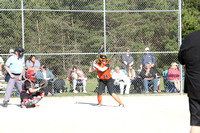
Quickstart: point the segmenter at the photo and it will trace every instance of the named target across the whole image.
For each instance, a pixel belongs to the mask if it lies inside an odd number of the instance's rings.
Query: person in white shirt
[[[126,85],[125,94],[129,94],[130,88],[130,84],[131,84],[130,80],[123,71],[122,72],[118,66],[116,67],[115,68],[115,72],[113,72],[112,77],[114,80],[114,85],[119,85],[120,87],[120,94],[123,94],[125,85]]]

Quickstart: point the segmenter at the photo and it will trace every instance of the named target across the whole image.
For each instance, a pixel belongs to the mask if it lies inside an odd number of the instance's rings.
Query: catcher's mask
[[[99,57],[99,61],[100,63],[104,62],[108,62],[107,56],[104,54],[100,54]]]
[[[15,52],[17,52],[20,58],[21,57],[22,57],[24,53],[24,49],[21,47],[16,47],[15,50]]]
[[[27,78],[34,82],[36,81],[35,76],[35,71],[33,70],[28,70],[26,73]]]

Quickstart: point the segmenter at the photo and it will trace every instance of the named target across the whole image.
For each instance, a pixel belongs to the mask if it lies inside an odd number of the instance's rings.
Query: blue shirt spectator
[[[49,71],[45,65],[42,65],[40,70],[37,71],[36,76],[37,81],[39,82],[43,80],[47,80],[48,81],[48,85],[47,86],[44,90],[45,94],[45,96],[49,95],[51,92],[51,95],[53,95],[53,91],[52,82],[55,77],[52,73],[52,72]]]
[[[145,48],[145,53],[141,56],[140,63],[140,68],[141,70],[143,66],[144,67],[146,63],[151,63],[151,67],[153,67],[155,64],[155,56],[154,58],[153,54],[149,53],[149,48],[147,48],[149,47]]]
[[[9,52],[9,56],[8,54],[7,59],[13,55],[14,54],[15,54],[13,49],[10,49]]]
[[[49,71],[45,65],[42,65],[41,69],[37,71],[36,75],[36,79],[41,80],[46,80],[51,81],[56,77],[52,74],[53,73]]]

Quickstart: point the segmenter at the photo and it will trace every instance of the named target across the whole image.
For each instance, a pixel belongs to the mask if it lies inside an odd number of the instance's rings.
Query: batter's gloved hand
[[[96,60],[92,62],[92,67],[96,67]]]

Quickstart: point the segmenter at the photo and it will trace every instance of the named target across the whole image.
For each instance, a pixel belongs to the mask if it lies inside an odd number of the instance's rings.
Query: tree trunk
[[[38,46],[37,46],[39,51],[41,52],[41,45],[40,47],[41,43],[40,32],[39,27],[39,23],[37,19],[36,21],[36,26],[38,37]]]

